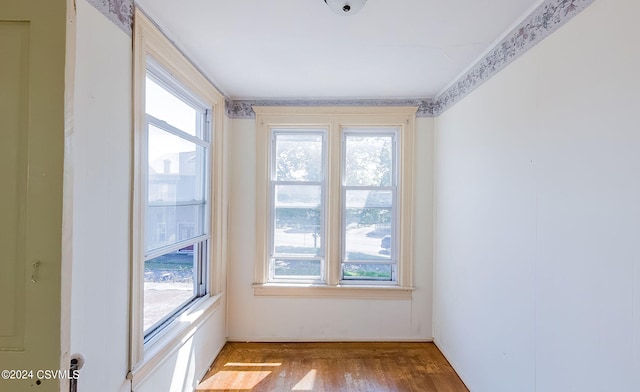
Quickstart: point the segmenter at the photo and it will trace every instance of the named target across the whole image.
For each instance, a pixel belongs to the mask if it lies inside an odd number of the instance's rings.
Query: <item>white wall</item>
[[[194,391],[211,364],[226,342],[225,333],[225,323],[224,319],[225,309],[224,305],[220,305],[212,315],[206,320],[201,328],[187,339],[183,345],[172,354],[133,391],[136,392],[157,392],[161,391],[174,392],[180,391],[189,392]]]
[[[640,30],[634,16],[640,15],[640,3],[635,0],[597,0],[593,5],[438,118],[436,122],[436,240],[434,333],[436,342],[472,391],[640,391],[640,127],[636,118],[640,107],[640,52],[637,40]]]
[[[83,391],[130,391],[129,382],[125,379],[128,369],[128,309],[129,253],[131,142],[131,60],[131,39],[84,0],[77,0],[77,39],[75,88],[74,129],[71,141],[73,180],[73,239],[71,325],[71,353],[83,353],[86,358],[86,365],[81,371],[78,390]]]
[[[425,118],[416,121],[416,147],[419,169],[416,174],[415,249],[414,277],[416,289],[411,300],[377,300],[255,297],[251,286],[254,278],[255,242],[255,177],[256,125],[254,120],[232,120],[231,142],[229,262],[228,336],[229,340],[250,341],[367,340],[430,340],[432,336],[432,266],[433,178],[433,119]]]
[[[78,391],[130,392],[130,382],[124,378],[128,371],[130,232],[132,128],[132,39],[84,0],[77,0],[77,41],[75,91],[74,127],[71,143],[73,182],[73,249],[71,323],[71,352],[84,353],[87,365],[81,370]],[[225,306],[221,305],[185,343],[182,347],[171,354],[140,386],[138,391],[190,391],[204,373],[225,342]]]

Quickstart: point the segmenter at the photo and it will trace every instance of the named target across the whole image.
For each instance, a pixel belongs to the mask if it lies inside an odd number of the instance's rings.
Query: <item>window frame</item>
[[[132,380],[133,389],[155,370],[174,351],[183,344],[183,340],[206,320],[221,304],[225,288],[226,232],[228,195],[223,186],[225,179],[224,168],[227,133],[224,128],[224,97],[169,41],[140,10],[136,8],[134,24],[133,83],[133,125],[131,229],[130,328],[129,372],[126,378]],[[145,239],[145,217],[146,177],[145,173],[147,121],[145,106],[145,82],[148,68],[153,67],[153,63],[168,74],[203,104],[211,112],[206,183],[208,197],[209,221],[205,223],[209,237],[206,249],[208,262],[202,272],[206,275],[206,293],[190,303],[186,310],[175,317],[159,332],[145,342],[143,327],[143,310]]]
[[[343,127],[340,131],[341,136],[340,181],[341,188],[340,192],[341,220],[340,230],[341,234],[340,284],[357,285],[399,285],[398,269],[399,265],[397,244],[398,240],[398,209],[399,183],[398,176],[399,128],[371,126],[363,127]],[[380,261],[379,264],[391,264],[392,273],[391,280],[344,279],[344,264],[357,264],[359,263],[346,261],[346,222],[347,214],[346,193],[350,190],[363,190],[367,191],[388,190],[392,191],[392,207],[393,211],[391,221],[392,230],[390,235],[392,253],[389,261]],[[345,184],[347,153],[346,142],[349,135],[369,137],[392,136],[392,174],[391,185],[386,187],[374,186],[357,186]],[[373,264],[378,262],[371,260],[364,260],[362,264]]]
[[[326,209],[327,191],[327,169],[328,165],[327,154],[327,129],[314,127],[301,129],[300,127],[296,128],[272,128],[270,130],[271,148],[270,152],[275,150],[277,141],[277,135],[297,135],[312,134],[321,135],[322,139],[322,161],[321,165],[322,171],[322,180],[305,182],[301,181],[280,181],[276,179],[276,155],[271,152],[269,162],[269,185],[270,189],[269,196],[269,200],[275,201],[275,188],[279,185],[293,185],[299,183],[301,185],[320,186],[321,190],[321,197],[320,212],[321,220],[320,231],[322,240],[321,255],[317,257],[307,258],[291,257],[292,260],[298,258],[301,260],[319,259],[321,266],[321,271],[318,279],[313,279],[310,275],[307,279],[283,278],[277,278],[275,275],[275,259],[277,259],[275,252],[275,230],[269,230],[269,247],[270,251],[268,263],[269,272],[268,281],[282,283],[301,283],[320,284],[326,281],[326,245],[325,240],[326,228],[325,219],[327,208]],[[276,206],[274,202],[270,203],[269,216],[270,227],[275,226],[276,212]]]
[[[145,194],[142,198],[144,222],[141,228],[141,234],[145,242],[144,246],[143,264],[150,260],[173,252],[177,252],[184,247],[193,246],[195,261],[194,292],[190,298],[150,326],[147,330],[143,330],[144,343],[151,341],[155,336],[162,333],[165,328],[201,298],[208,294],[208,279],[207,272],[210,261],[210,253],[206,250],[210,247],[211,235],[211,135],[212,128],[211,119],[211,109],[164,69],[153,58],[147,57],[145,83],[147,78],[151,79],[167,92],[194,108],[199,115],[196,121],[196,135],[193,135],[150,114],[145,112],[145,131],[140,140],[139,153],[146,157],[141,162],[140,172],[143,183],[140,190]],[[188,239],[179,241],[152,249],[147,248],[148,235],[146,226],[149,221],[149,210],[150,204],[148,200],[150,179],[148,159],[145,154],[149,147],[149,133],[152,126],[158,129],[204,149],[202,168],[203,173],[202,216],[203,233]]]
[[[364,298],[409,299],[414,288],[412,276],[413,272],[413,171],[415,114],[418,107],[284,107],[254,106],[257,129],[256,152],[256,253],[254,277],[254,295],[270,296]],[[314,283],[304,282],[270,282],[269,277],[270,213],[271,197],[269,191],[270,159],[273,150],[270,141],[271,129],[327,128],[327,180],[325,224],[326,268],[326,281]],[[343,242],[340,237],[343,229],[342,192],[342,148],[343,129],[358,129],[397,129],[396,143],[398,147],[396,160],[397,194],[397,278],[395,282],[383,281],[362,281],[357,283],[341,280]],[[341,164],[331,164],[337,160]]]

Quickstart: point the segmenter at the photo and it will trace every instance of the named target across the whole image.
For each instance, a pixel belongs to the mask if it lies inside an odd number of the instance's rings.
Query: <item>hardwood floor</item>
[[[229,343],[225,346],[198,388],[199,392],[230,391],[266,391],[270,392],[291,391],[354,391],[371,392],[394,391],[403,392],[407,391],[426,392],[430,391],[463,392],[469,391],[433,343]]]

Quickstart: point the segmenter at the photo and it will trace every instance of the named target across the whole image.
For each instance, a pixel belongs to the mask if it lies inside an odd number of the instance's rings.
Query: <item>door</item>
[[[66,0],[0,0],[0,296],[0,370],[4,370],[0,379],[0,392],[41,391],[59,391],[61,374],[50,372],[61,368],[61,284],[62,198],[64,138],[65,45],[66,39]]]

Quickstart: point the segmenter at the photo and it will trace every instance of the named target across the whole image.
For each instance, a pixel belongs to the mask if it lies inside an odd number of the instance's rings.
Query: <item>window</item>
[[[272,201],[271,217],[272,217],[269,276],[269,281],[302,281],[317,282],[324,281],[325,261],[325,253],[323,225],[325,209],[325,146],[326,130],[288,130],[276,129],[272,131],[271,182],[270,197]]]
[[[225,285],[224,262],[226,253],[225,240],[227,221],[224,207],[228,201],[223,188],[225,159],[224,98],[140,11],[136,9],[134,32],[134,128],[131,283],[130,350],[129,375],[133,388],[184,342],[185,337],[219,308]]]
[[[342,189],[341,196],[342,230],[341,236],[343,247],[341,281],[368,281],[395,282],[397,275],[397,257],[395,257],[397,196],[397,176],[395,172],[397,151],[396,137],[397,129],[379,129],[373,127],[361,129],[345,128],[342,133]]]
[[[355,296],[362,295],[406,297],[412,288],[412,221],[413,125],[416,108],[305,108],[255,107],[258,125],[257,156],[257,251],[254,293],[261,295]],[[379,294],[386,291],[394,294]]]
[[[208,265],[211,215],[208,186],[210,154],[210,111],[204,103],[183,87],[151,59],[148,59],[145,83],[145,98],[146,128],[141,147],[146,157],[142,170],[147,195],[144,199],[144,221],[145,241],[143,259],[144,263],[143,328],[145,339],[149,339],[196,300],[207,293],[206,269]]]

